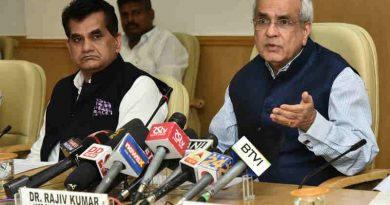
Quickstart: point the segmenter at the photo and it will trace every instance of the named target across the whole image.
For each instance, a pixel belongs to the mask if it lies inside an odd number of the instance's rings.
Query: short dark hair
[[[62,11],[62,23],[66,34],[69,39],[70,34],[69,21],[72,20],[81,21],[91,14],[97,12],[103,11],[105,15],[105,23],[106,27],[112,36],[116,37],[118,34],[118,20],[113,6],[103,0],[74,0]]]
[[[149,0],[117,0],[118,9],[119,8],[124,4],[131,2],[134,2],[139,3],[143,5],[144,5],[145,9],[147,10],[151,10],[152,8],[151,1]]]

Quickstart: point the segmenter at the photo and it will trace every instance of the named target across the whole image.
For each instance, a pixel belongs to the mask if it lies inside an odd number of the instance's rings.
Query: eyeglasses
[[[277,19],[277,20],[273,22],[269,19],[267,18],[254,18],[253,21],[254,27],[256,31],[263,30],[269,27],[271,24],[272,23],[279,29],[285,30],[288,29],[292,28],[293,26],[299,22],[300,21],[294,21],[290,19],[286,18]]]

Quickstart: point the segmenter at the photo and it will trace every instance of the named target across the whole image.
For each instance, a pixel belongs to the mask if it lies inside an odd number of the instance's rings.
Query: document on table
[[[368,204],[370,205],[389,205],[390,203],[390,193],[379,192],[377,196]]]
[[[387,177],[378,184],[373,190],[380,191],[380,192],[389,193],[390,195],[390,176]]]

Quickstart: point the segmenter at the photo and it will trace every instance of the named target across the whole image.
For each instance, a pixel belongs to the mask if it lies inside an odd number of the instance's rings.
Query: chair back
[[[173,33],[176,37],[186,49],[189,55],[188,62],[188,66],[185,71],[183,77],[182,81],[185,88],[187,89],[190,101],[195,100],[195,95],[199,64],[200,52],[200,46],[197,37],[184,33],[175,32],[177,33]],[[196,131],[199,135],[201,131],[201,126],[197,111],[195,108],[190,108],[189,112],[188,121],[188,126]]]
[[[41,126],[44,109],[46,86],[46,78],[44,72],[40,66],[26,61],[16,60],[0,60],[0,89],[3,95],[3,102],[0,108],[0,129],[2,129],[8,125],[12,126],[11,131],[0,139],[0,147],[23,144],[31,146],[35,141],[38,135]]]
[[[376,137],[378,136],[379,127],[379,91],[378,66],[376,48],[374,43],[371,37],[366,30],[356,25],[341,23],[313,23],[311,37],[314,41],[327,48],[341,55],[353,68],[357,70],[364,82],[367,90],[370,102],[372,115],[372,129]],[[254,46],[250,59],[254,58],[258,53],[256,48]]]
[[[1,59],[7,60],[14,59],[14,50],[17,44],[17,42],[15,39],[8,37],[4,36],[0,36],[0,47]]]
[[[174,78],[170,76],[166,75],[164,75],[158,74],[160,75],[155,75],[155,77],[162,81],[172,88],[173,88],[173,90],[170,96],[168,103],[168,119],[174,112],[179,112],[185,115],[188,120],[189,104],[189,96],[187,91],[185,87],[178,81]],[[188,121],[187,119],[187,123],[188,125]]]

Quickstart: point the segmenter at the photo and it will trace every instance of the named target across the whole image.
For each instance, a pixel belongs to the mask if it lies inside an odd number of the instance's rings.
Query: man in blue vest
[[[375,157],[379,150],[373,133],[371,129],[371,115],[369,101],[363,82],[359,76],[341,56],[317,44],[310,39],[311,26],[313,18],[312,0],[256,0],[253,19],[255,42],[259,55],[246,65],[235,75],[226,91],[224,104],[210,124],[210,132],[216,134],[219,138],[219,150],[224,151],[231,147],[240,137],[245,136],[259,148],[269,146],[264,149],[278,149],[276,145],[265,145],[278,136],[282,137],[283,141],[276,155],[271,162],[271,167],[258,179],[269,182],[299,184],[305,175],[347,150],[352,145],[362,139],[367,139],[367,144],[358,150],[350,153],[340,159],[329,167],[305,183],[309,185],[317,185],[325,180],[338,175],[353,175],[362,170]]]
[[[39,138],[32,147],[28,158],[43,161],[56,161],[64,157],[59,150],[59,145],[72,137],[83,139],[88,135],[99,130],[115,130],[134,118],[141,119],[144,123],[148,121],[166,90],[168,86],[129,63],[124,62],[119,53],[121,45],[121,36],[118,32],[118,21],[113,7],[103,0],[74,0],[64,10],[62,14],[62,22],[67,38],[67,45],[71,59],[79,70],[75,73],[59,81],[54,88],[50,101],[46,110],[44,123],[41,129]],[[167,106],[165,103],[153,119],[151,124],[164,121],[167,114]]]

